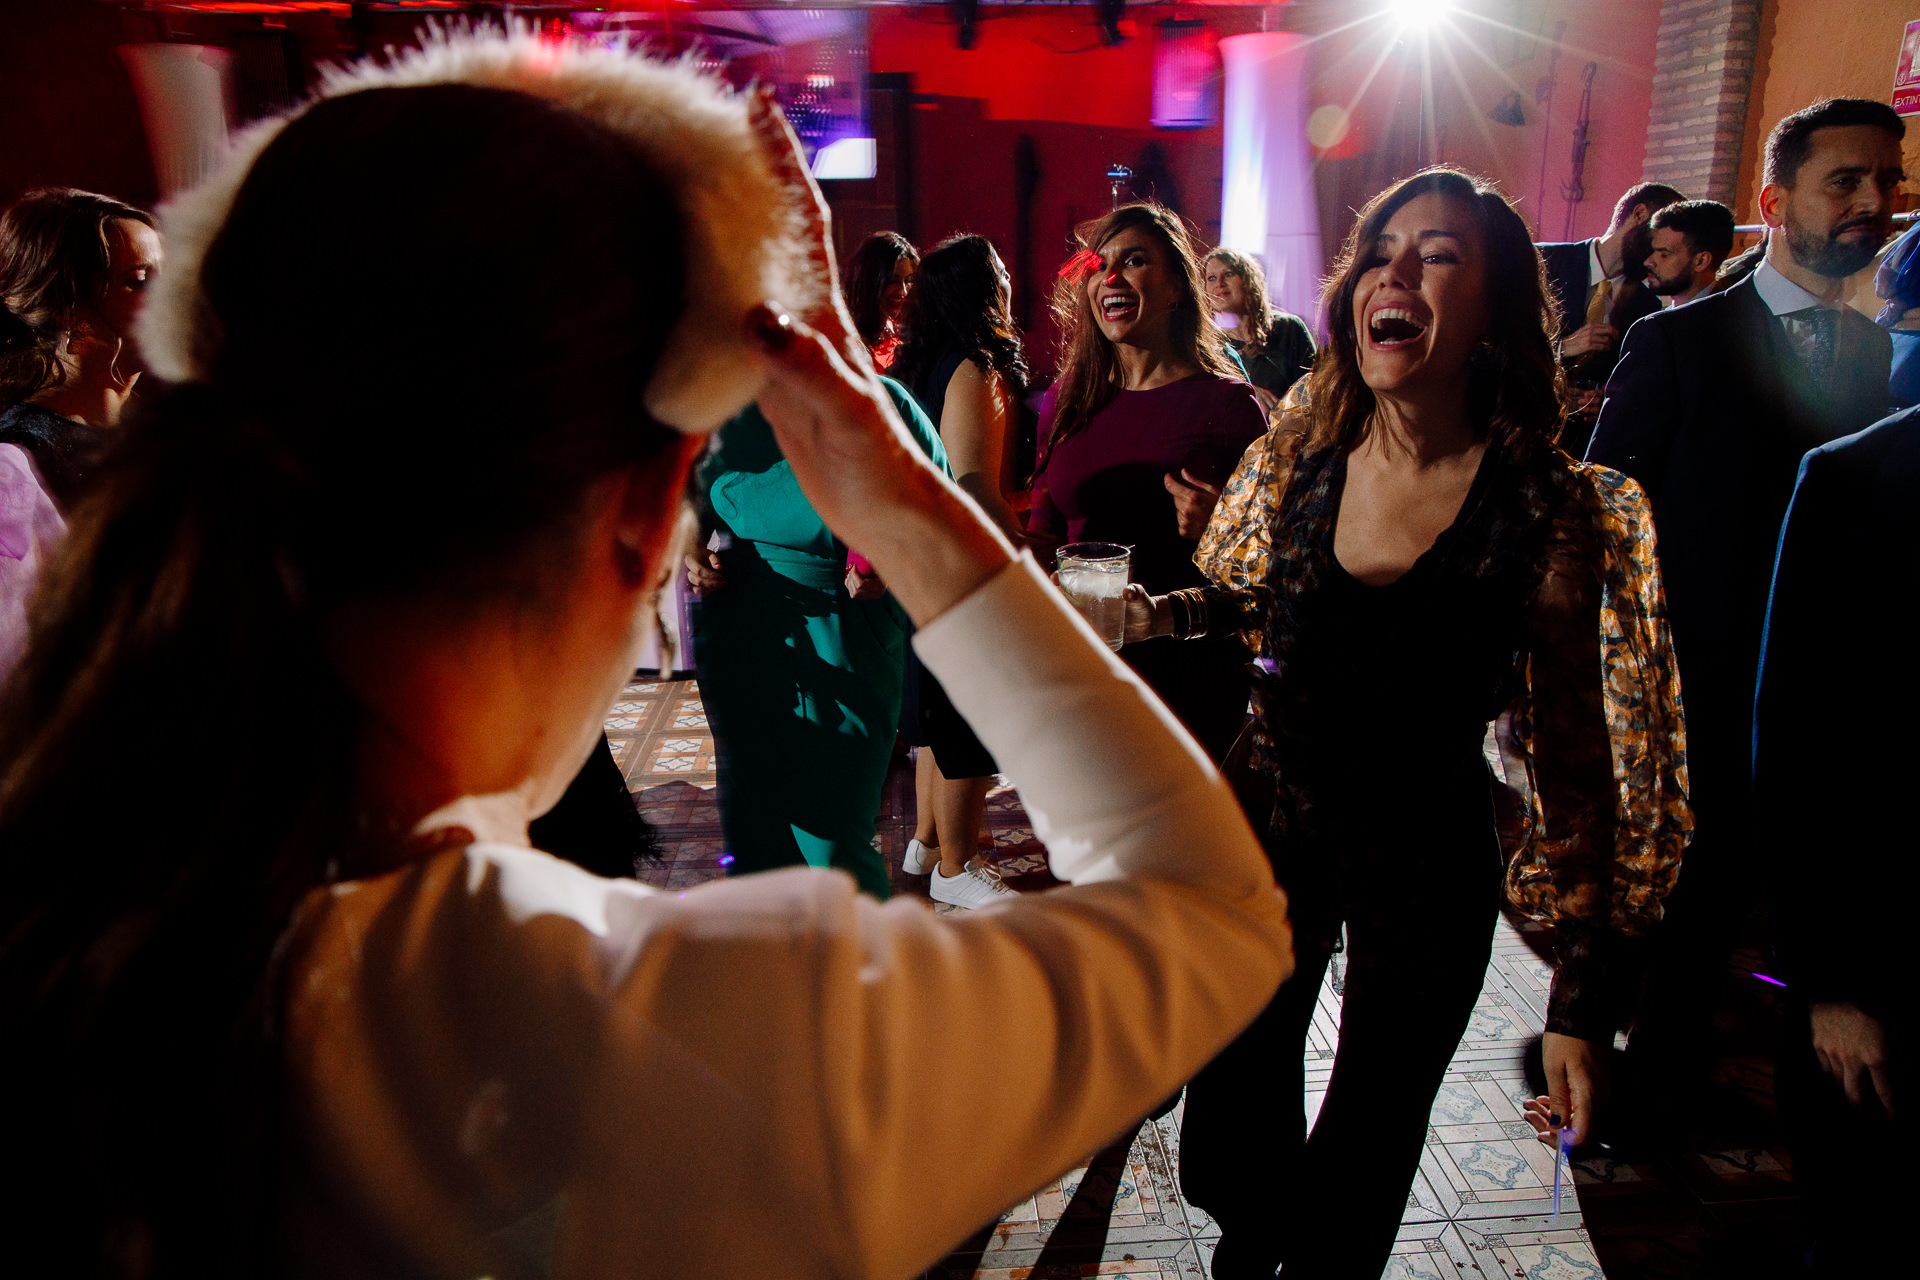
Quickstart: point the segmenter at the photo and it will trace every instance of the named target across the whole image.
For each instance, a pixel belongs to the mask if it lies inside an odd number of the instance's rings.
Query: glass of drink
[[[1096,542],[1066,544],[1058,549],[1056,571],[1060,587],[1077,610],[1110,649],[1118,651],[1123,645],[1125,615],[1123,593],[1129,579],[1131,548],[1122,545]]]

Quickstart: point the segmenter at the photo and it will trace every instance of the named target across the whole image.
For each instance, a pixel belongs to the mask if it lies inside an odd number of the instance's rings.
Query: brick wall
[[[1761,16],[1762,0],[1662,0],[1643,178],[1667,182],[1694,197],[1734,203]]]

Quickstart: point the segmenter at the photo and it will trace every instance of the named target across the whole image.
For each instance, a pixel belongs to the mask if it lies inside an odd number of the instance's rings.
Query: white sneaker
[[[982,859],[977,857],[968,863],[963,873],[953,877],[944,877],[936,863],[932,871],[930,893],[935,901],[969,909],[984,907],[1014,896],[1019,896],[1019,892],[1006,885],[998,873]]]
[[[906,874],[916,876],[929,874],[938,865],[940,858],[938,847],[929,848],[916,838],[910,840],[903,858],[903,869]]]

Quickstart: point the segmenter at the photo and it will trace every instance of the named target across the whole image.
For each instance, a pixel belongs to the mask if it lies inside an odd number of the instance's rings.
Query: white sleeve
[[[796,868],[667,893],[596,879],[538,853],[477,846],[331,897],[315,914],[294,975],[289,1059],[331,1194],[423,1257],[450,1258],[486,1219],[464,1187],[504,1188],[488,1204],[562,1193],[557,1275],[908,1277],[1114,1136],[1205,1063],[1262,1008],[1291,965],[1284,901],[1232,799],[1202,757],[1025,563],[1013,566],[922,631],[921,651],[1047,825],[1057,867],[1081,883],[963,915],[935,916],[916,900],[873,901],[845,875]],[[352,1236],[331,1219],[301,1234],[320,1248]]]
[[[918,632],[916,647],[1018,787],[1067,887],[962,916],[936,917],[912,900],[882,905],[854,892],[850,880],[800,871],[745,879],[677,898],[639,956],[620,997],[729,1081],[709,1094],[683,1141],[713,1149],[718,1117],[732,1113],[741,1156],[779,1173],[755,1178],[743,1170],[696,1180],[698,1203],[677,1206],[740,1244],[731,1275],[774,1261],[781,1274],[911,1276],[967,1235],[1110,1139],[1198,1069],[1261,1009],[1291,965],[1284,901],[1253,836],[1216,771],[1152,696],[1093,636],[1025,558]],[[770,1257],[754,1253],[741,1227],[771,1210],[780,1243]]]

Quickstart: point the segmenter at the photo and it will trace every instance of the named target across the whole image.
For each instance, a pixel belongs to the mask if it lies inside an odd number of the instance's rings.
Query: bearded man
[[[1902,179],[1903,121],[1883,102],[1829,98],[1782,119],[1767,140],[1759,211],[1770,230],[1766,258],[1747,280],[1638,322],[1627,333],[1586,459],[1628,473],[1650,494],[1685,710],[1696,834],[1654,945],[1653,970],[1628,1054],[1630,1075],[1649,1089],[1648,1113],[1661,1098],[1680,1098],[1705,1076],[1706,1033],[1735,930],[1751,908],[1763,877],[1752,852],[1751,715],[1775,549],[1801,459],[1809,450],[1867,427],[1888,412],[1891,344],[1884,330],[1843,303],[1846,278],[1866,266],[1891,233],[1892,205]]]
[[[1657,212],[1649,223],[1653,247],[1645,266],[1644,285],[1668,307],[1684,305],[1713,288],[1720,267],[1730,253],[1735,230],[1734,214],[1726,205],[1710,200],[1688,200],[1669,205]]]
[[[1617,359],[1620,337],[1637,320],[1660,309],[1660,300],[1643,284],[1647,261],[1652,251],[1651,219],[1659,210],[1686,198],[1678,189],[1659,182],[1642,182],[1628,189],[1616,203],[1607,234],[1590,240],[1538,245],[1561,320],[1556,346],[1574,394],[1560,445],[1578,458],[1584,451],[1593,430],[1604,387]]]

